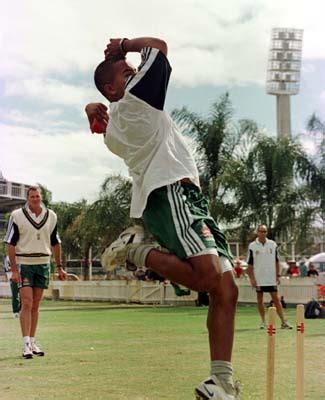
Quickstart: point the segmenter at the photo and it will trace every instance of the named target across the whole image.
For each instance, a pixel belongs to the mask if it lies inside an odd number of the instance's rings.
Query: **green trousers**
[[[10,280],[10,284],[12,296],[12,307],[13,313],[19,313],[20,309],[20,302],[18,285],[17,283]]]

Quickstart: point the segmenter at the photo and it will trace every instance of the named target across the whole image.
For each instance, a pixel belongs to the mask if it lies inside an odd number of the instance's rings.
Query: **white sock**
[[[33,344],[36,342],[35,337],[30,337],[30,343]]]
[[[30,344],[31,342],[30,341],[30,337],[28,336],[24,336],[23,339],[24,346],[26,344]]]
[[[213,360],[215,361],[211,361],[211,375],[216,375],[219,379],[221,381],[226,384],[232,385],[233,387],[233,370],[231,362],[220,360]]]

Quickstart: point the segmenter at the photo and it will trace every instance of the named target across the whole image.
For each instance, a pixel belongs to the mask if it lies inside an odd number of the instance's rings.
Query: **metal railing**
[[[27,185],[22,184],[13,182],[5,181],[7,182],[0,182],[0,196],[4,197],[20,199],[25,199],[26,197],[26,190],[27,190],[29,186]]]

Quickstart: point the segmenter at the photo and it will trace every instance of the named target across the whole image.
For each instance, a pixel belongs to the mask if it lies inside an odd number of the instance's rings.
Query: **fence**
[[[88,301],[101,301],[131,303],[152,304],[165,304],[194,305],[197,298],[197,293],[192,290],[190,295],[181,297],[176,296],[171,285],[166,285],[156,282],[137,281],[116,280],[112,281],[52,281],[49,288],[44,293],[45,298],[51,299],[55,297],[63,300]],[[312,298],[317,298],[317,287],[315,278],[297,278],[289,279],[283,278],[279,290],[279,294],[284,296],[285,300],[288,304],[307,303]],[[256,303],[256,293],[251,287],[247,279],[244,278],[236,280],[239,288],[239,303]],[[10,297],[10,288],[8,282],[0,282],[0,297]],[[265,296],[265,301],[269,301],[268,296]]]

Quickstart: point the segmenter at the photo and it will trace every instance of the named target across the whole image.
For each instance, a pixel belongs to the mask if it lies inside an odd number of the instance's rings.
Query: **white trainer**
[[[233,394],[226,393],[226,392],[221,383],[219,379],[214,375],[212,375],[204,381],[199,384],[195,389],[196,400],[207,400],[211,399],[218,400],[240,400],[239,393],[239,383],[237,383],[233,386],[231,390]]]
[[[133,243],[142,243],[144,240],[144,236],[145,236],[143,228],[140,226],[134,226],[128,228],[119,235],[118,239],[112,242],[110,246],[106,248],[101,258],[101,263],[103,267],[106,271],[111,271],[115,268],[120,265],[125,265],[126,263],[127,250],[126,245]]]
[[[261,329],[266,329],[267,327],[267,326],[265,321],[261,321],[260,328]]]
[[[281,324],[281,329],[289,329],[289,330],[293,329],[293,328],[290,323],[286,320]]]
[[[38,345],[34,342],[35,343],[31,343],[31,348],[33,355],[42,356],[46,355],[45,354],[44,351],[41,350]]]
[[[25,343],[23,347],[23,350],[22,357],[26,359],[30,359],[33,358],[33,353],[31,347],[29,343]]]

